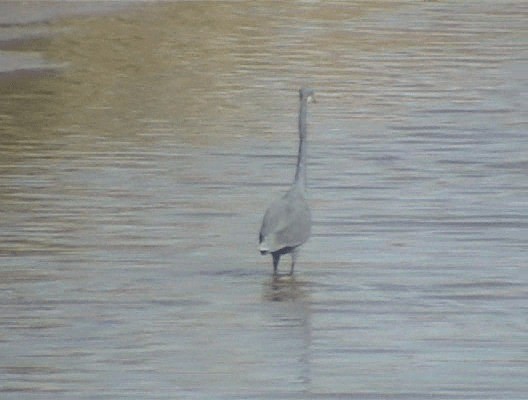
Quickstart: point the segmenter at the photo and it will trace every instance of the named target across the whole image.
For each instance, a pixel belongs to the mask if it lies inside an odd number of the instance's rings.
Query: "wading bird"
[[[299,121],[299,146],[295,178],[291,187],[283,196],[271,203],[264,216],[259,236],[259,249],[262,255],[271,253],[273,261],[274,274],[277,274],[280,257],[285,254],[291,254],[291,264],[290,275],[292,275],[300,246],[309,239],[311,231],[311,213],[307,202],[304,196],[306,188],[306,170],[307,132],[306,128],[307,106],[308,102],[315,102],[314,91],[306,88],[299,89],[300,100]]]

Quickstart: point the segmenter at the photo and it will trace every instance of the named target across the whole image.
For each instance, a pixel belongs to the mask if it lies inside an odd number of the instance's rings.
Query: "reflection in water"
[[[306,301],[307,292],[305,288],[303,288],[304,284],[298,282],[295,276],[274,274],[264,288],[264,299],[268,301],[275,301],[279,302],[290,301]]]
[[[289,356],[297,361],[293,367],[298,375],[297,381],[303,384],[306,389],[311,383],[311,367],[312,335],[310,301],[309,288],[306,283],[295,278],[295,276],[285,275],[274,275],[270,280],[266,280],[264,284],[263,295],[264,301],[270,305],[265,308],[271,315],[274,330],[280,333],[281,338],[288,337],[289,346]]]

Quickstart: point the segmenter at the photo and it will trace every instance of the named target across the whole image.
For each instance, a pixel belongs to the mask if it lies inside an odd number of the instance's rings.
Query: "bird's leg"
[[[278,266],[280,258],[280,254],[276,253],[272,253],[273,261],[274,275],[278,274],[277,273]]]
[[[297,251],[296,249],[291,252],[291,264],[290,275],[293,275],[295,263],[297,258],[298,253],[298,249]]]

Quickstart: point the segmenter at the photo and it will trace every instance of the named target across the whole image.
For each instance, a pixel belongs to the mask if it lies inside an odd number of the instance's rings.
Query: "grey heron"
[[[298,127],[299,131],[299,145],[295,179],[290,189],[281,197],[273,201],[265,213],[259,235],[259,249],[262,255],[271,253],[273,261],[274,274],[277,274],[280,257],[285,254],[291,254],[291,264],[290,275],[292,275],[300,246],[309,239],[311,232],[311,211],[305,198],[306,182],[307,121],[307,104],[315,101],[314,90],[306,88],[299,89],[300,103]]]

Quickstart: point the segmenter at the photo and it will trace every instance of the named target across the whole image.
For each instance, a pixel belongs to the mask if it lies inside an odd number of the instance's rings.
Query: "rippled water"
[[[144,4],[111,14],[2,25],[4,37],[22,35],[25,40],[0,42],[0,47],[23,63],[26,56],[40,61],[0,78],[0,390],[2,399],[192,398],[197,399],[378,399],[523,399],[528,395],[528,201],[527,6],[521,2],[336,2],[195,2]],[[271,258],[259,256],[255,243],[262,214],[269,202],[286,188],[293,178],[296,148],[297,88],[303,84],[316,88],[318,103],[310,107],[309,199],[314,215],[313,236],[300,253],[295,278],[272,278]]]

